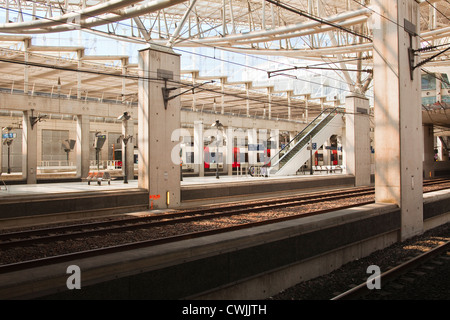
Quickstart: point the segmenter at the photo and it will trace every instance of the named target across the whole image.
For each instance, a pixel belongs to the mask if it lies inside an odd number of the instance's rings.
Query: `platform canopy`
[[[324,103],[339,105],[340,101],[318,96],[311,92],[297,92],[292,88],[281,90],[271,83],[273,79],[296,79],[298,70],[336,72],[339,80],[346,85],[344,94],[353,93],[366,94],[372,85],[372,50],[373,28],[380,19],[385,19],[368,0],[189,0],[115,0],[105,1],[83,0],[13,1],[1,0],[0,5],[0,33],[2,70],[6,76],[1,78],[3,88],[24,88],[38,92],[38,84],[49,93],[105,100],[120,100],[126,103],[136,101],[136,66],[131,63],[126,55],[106,56],[85,55],[86,45],[75,47],[58,46],[54,47],[33,45],[33,36],[77,30],[130,43],[162,45],[182,50],[204,49],[238,53],[262,57],[283,57],[291,59],[289,66],[274,65],[273,69],[265,69],[266,82],[262,85],[253,79],[236,83],[223,74],[208,75],[208,79],[196,70],[184,70],[184,77],[190,84],[215,80],[192,95],[185,95],[182,100],[183,107],[213,111],[224,106],[225,112],[255,116],[266,116],[269,111],[272,118],[301,118],[309,107],[311,116],[324,107]],[[420,26],[417,26],[423,50],[420,54],[421,60],[430,60],[421,66],[424,72],[436,72],[449,65],[450,31],[450,3],[446,0],[418,0],[420,4]],[[437,111],[424,110],[429,116],[423,118],[432,123],[447,125],[447,109]],[[27,63],[30,69],[28,74],[23,75],[23,63]],[[403,27],[404,21],[390,21]],[[288,100],[292,107],[291,112],[287,110]],[[224,63],[217,54],[217,63]],[[311,72],[309,82],[315,76]]]

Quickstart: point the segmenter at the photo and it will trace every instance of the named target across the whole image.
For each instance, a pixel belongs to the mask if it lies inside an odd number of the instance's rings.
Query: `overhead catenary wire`
[[[77,72],[98,75],[125,78],[136,80],[144,80],[149,81],[164,82],[165,79],[154,77],[149,77],[134,75],[126,75],[103,72],[99,71],[95,71],[87,69],[83,69],[75,70],[70,68],[59,66],[54,65],[50,65],[39,63],[27,61],[22,61],[2,58],[0,57],[1,62],[18,64],[42,68],[47,68],[64,71]],[[255,98],[250,96],[248,97],[243,93],[242,95],[229,93],[230,92],[222,92],[220,89],[202,88],[203,91],[207,91],[228,96],[231,96],[242,99],[247,99],[261,103],[267,103],[267,101]],[[185,87],[190,87],[194,88],[196,85],[171,79],[166,81],[179,86],[178,88]],[[285,107],[287,104],[272,101],[272,105],[277,106],[281,106]]]
[[[235,62],[231,62],[226,60],[223,60],[228,63],[232,63],[236,64]],[[246,65],[242,65],[241,63],[241,66],[249,68],[248,67],[250,66]],[[341,90],[342,90],[344,89],[334,87],[333,88]],[[254,68],[257,70],[262,71],[260,68]],[[205,57],[212,58],[211,56],[206,56],[205,54]],[[195,53],[189,52],[187,53],[192,54],[193,54]],[[301,79],[305,82],[306,80]],[[222,47],[221,50],[223,50]],[[216,57],[213,58],[216,59]],[[307,81],[307,82],[311,82],[309,81]],[[218,59],[221,60],[223,59]],[[327,86],[330,87],[332,86]],[[343,90],[346,91],[348,90]],[[322,85],[321,83],[320,85]]]
[[[450,18],[449,18],[441,11],[435,6],[431,3],[430,4],[429,0],[424,0],[439,13],[448,20],[450,21]]]
[[[365,35],[359,33],[352,30],[336,24],[328,21],[327,20],[320,17],[318,17],[310,13],[308,13],[295,7],[291,5],[285,4],[279,1],[269,0],[265,0],[265,1],[280,7],[284,9],[295,13],[303,16],[320,23],[328,25],[346,32],[351,34],[365,39],[371,42],[373,42],[371,38]]]
[[[195,53],[190,51],[178,48],[173,48],[173,50],[180,52],[191,54],[206,58],[212,59],[223,62],[239,66],[239,67],[248,68],[258,71],[266,73],[267,71],[260,68],[237,62],[233,61],[229,61],[224,59],[219,58],[215,56],[214,57],[199,53]],[[335,89],[341,92],[343,91],[351,93],[353,91],[333,86],[316,82],[306,79],[297,79],[298,80],[313,84],[330,88]],[[335,81],[341,82],[347,84],[347,83],[337,79],[331,78],[325,75],[321,75],[331,79]],[[157,43],[152,43],[152,45],[165,47],[163,45],[155,44]],[[52,20],[51,18],[45,17],[40,17],[41,19],[45,19]],[[148,44],[145,40],[140,39],[143,44]],[[218,47],[213,46],[209,46],[215,49]],[[22,12],[22,14],[27,14],[29,13]],[[217,49],[224,50],[223,48],[219,48]],[[120,36],[126,38],[128,36]],[[5,8],[0,6],[0,8],[6,9]],[[12,8],[8,10],[13,10]],[[135,40],[137,39],[132,39]]]

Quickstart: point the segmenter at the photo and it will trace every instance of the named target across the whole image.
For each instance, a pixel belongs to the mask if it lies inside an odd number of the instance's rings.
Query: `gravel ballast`
[[[428,231],[423,234],[404,241],[396,243],[387,248],[375,252],[364,258],[350,262],[338,269],[326,275],[298,284],[279,293],[268,299],[275,300],[328,300],[366,281],[372,275],[366,271],[370,265],[376,265],[380,267],[380,271],[384,272],[395,266],[404,262],[408,259],[423,253],[437,246],[441,243],[450,240],[450,223],[449,223]],[[386,299],[393,300],[397,299],[406,300],[418,299],[425,300],[450,300],[450,262],[447,258],[444,263],[440,263],[416,275],[410,283],[405,283],[399,288],[380,295],[369,296],[367,299],[381,300]]]

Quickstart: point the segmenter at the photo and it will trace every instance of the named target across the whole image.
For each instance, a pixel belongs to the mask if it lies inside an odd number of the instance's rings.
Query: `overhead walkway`
[[[341,130],[344,124],[342,116],[343,112],[343,108],[334,108],[325,110],[300,132],[283,148],[275,155],[273,156],[268,165],[265,166],[269,175],[281,176],[294,175],[298,170],[311,156],[310,145],[316,145],[318,149],[331,135],[340,133]]]

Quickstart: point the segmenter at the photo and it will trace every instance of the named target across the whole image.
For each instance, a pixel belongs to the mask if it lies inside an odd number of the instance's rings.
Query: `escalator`
[[[311,151],[307,148],[311,143],[316,145],[318,149],[332,134],[340,134],[342,128],[344,124],[342,117],[344,109],[335,107],[327,109],[322,112],[276,154],[268,162],[271,166],[264,165],[259,168],[253,167],[253,172],[258,171],[262,171],[269,175],[283,176],[296,174],[297,170],[311,157]]]

